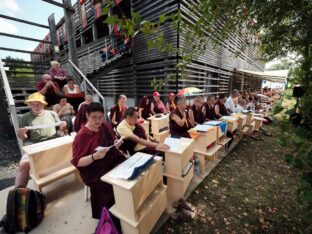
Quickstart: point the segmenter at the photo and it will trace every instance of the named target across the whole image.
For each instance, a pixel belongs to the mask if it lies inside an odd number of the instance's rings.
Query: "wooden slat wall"
[[[161,93],[166,94],[188,86],[195,86],[205,90],[204,94],[213,94],[228,93],[233,85],[234,69],[238,68],[257,71],[263,71],[264,65],[257,60],[255,48],[251,46],[247,48],[237,57],[233,56],[236,52],[241,50],[241,41],[246,39],[232,34],[226,42],[220,42],[219,46],[215,48],[209,44],[205,53],[188,65],[186,69],[188,77],[169,84]],[[147,39],[153,39],[153,37],[147,37],[142,34],[138,34],[133,41],[132,57],[108,73],[104,72],[96,75],[98,88],[103,95],[107,97],[117,97],[121,92],[132,98],[139,98],[144,95],[151,95],[153,91],[150,83],[154,78],[161,79],[165,78],[169,73],[176,73],[177,57],[173,54],[167,55],[154,50],[148,51],[146,43]],[[190,13],[187,7],[187,0],[126,0],[131,2],[131,11],[140,13],[144,20],[154,21],[158,19],[161,14],[170,14],[176,11],[180,8],[183,15],[183,19],[193,23],[197,20],[195,15]],[[96,41],[79,48],[77,52],[79,59],[80,69],[86,74],[90,74],[101,66],[100,58],[97,54],[98,49],[104,47],[104,37]],[[94,10],[91,0],[86,0],[86,9],[88,24],[84,30],[82,27],[80,5],[74,4],[75,12],[73,18],[76,32],[75,37],[76,40],[80,39],[82,33],[94,24]],[[169,21],[160,28],[167,40],[175,46],[184,47],[184,38],[183,34],[178,35],[176,31],[172,28],[171,23]],[[61,22],[57,25],[58,36],[60,40],[60,45],[63,45],[62,56],[62,63],[66,64],[67,54],[67,43],[64,39],[63,23]],[[246,87],[249,87],[247,79]],[[257,86],[253,80],[253,86]]]

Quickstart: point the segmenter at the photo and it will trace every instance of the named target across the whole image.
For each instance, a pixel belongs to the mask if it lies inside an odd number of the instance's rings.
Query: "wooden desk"
[[[115,204],[110,210],[114,215],[120,219],[123,233],[149,233],[158,220],[160,216],[166,208],[167,204],[167,187],[162,184],[162,171],[161,167],[162,161],[162,157],[155,157],[153,164],[136,179],[130,181],[119,179],[110,178],[110,174],[114,172],[120,165],[103,176],[101,178],[102,181],[112,184],[114,192]],[[139,153],[135,153],[143,156],[149,154]]]
[[[194,149],[194,140],[187,138],[181,138],[177,139],[173,139],[176,140],[175,147],[170,149],[165,152],[165,175],[167,179],[169,207],[172,202],[184,197],[184,194],[193,177],[193,165],[188,172],[183,178],[182,171],[189,161],[193,159]]]
[[[231,119],[226,119],[225,117],[221,117],[220,120],[221,121],[223,121],[227,123],[227,131],[231,132],[232,134],[238,127],[238,118],[237,118],[233,116],[229,117],[234,119],[233,120]]]
[[[147,139],[149,139],[149,122],[145,120],[143,120],[145,121],[139,124],[144,128],[144,129],[146,133]]]
[[[194,141],[194,151],[202,152],[205,153],[207,149],[207,145],[208,146],[217,141],[217,133],[218,127],[211,126],[205,133],[194,130],[194,128],[190,129],[188,132]]]
[[[247,118],[246,119],[246,125],[251,125],[254,117],[254,113],[252,112],[250,112],[246,114]]]
[[[241,114],[234,114],[231,116],[237,117],[238,119],[238,124],[237,128],[238,130],[242,130],[245,125],[246,125],[247,115]]]
[[[151,132],[154,134],[158,134],[169,129],[169,115],[162,114],[160,118],[159,116],[157,119],[156,115],[153,116],[148,118],[151,122]]]
[[[31,172],[31,176],[34,182],[36,190],[42,191],[42,187],[62,178],[72,173],[75,173],[76,178],[80,180],[79,174],[76,168],[71,164],[72,154],[72,145],[74,138],[73,136],[66,136],[34,144],[23,147],[24,152],[29,155],[29,159]]]

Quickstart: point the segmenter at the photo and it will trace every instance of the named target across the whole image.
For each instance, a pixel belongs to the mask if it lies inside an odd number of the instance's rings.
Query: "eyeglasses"
[[[103,115],[99,116],[91,115],[89,117],[94,120],[100,120],[104,118],[104,116]]]

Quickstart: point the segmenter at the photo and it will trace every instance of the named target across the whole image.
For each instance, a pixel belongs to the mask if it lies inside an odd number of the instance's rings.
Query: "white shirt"
[[[255,104],[253,102],[249,102],[246,106],[245,108],[246,110],[250,110],[254,111],[255,109]]]
[[[78,92],[77,87],[78,89],[78,85],[74,85],[74,89],[72,90],[69,88],[67,84],[65,85],[64,85],[63,89],[67,89],[68,94],[77,94]]]
[[[231,98],[233,97],[230,97],[226,100],[225,104],[224,104],[227,110],[229,109],[231,113],[234,113],[235,111],[235,104],[233,99]]]
[[[238,104],[235,108],[235,113],[240,113],[246,108],[244,108]]]

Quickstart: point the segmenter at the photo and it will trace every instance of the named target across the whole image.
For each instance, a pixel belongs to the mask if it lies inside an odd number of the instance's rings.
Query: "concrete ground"
[[[75,178],[71,174],[70,176],[43,188],[43,192],[46,193],[48,203],[45,212],[45,216],[41,224],[28,233],[35,234],[43,234],[47,233],[64,234],[80,233],[83,234],[94,233],[98,221],[91,218],[91,206],[90,201],[85,202],[84,197],[84,186],[73,179]],[[6,203],[8,192],[14,187],[10,187],[0,191],[0,219],[6,212]],[[29,188],[33,188],[33,183],[29,180]],[[0,234],[5,233],[1,228],[0,230]]]

